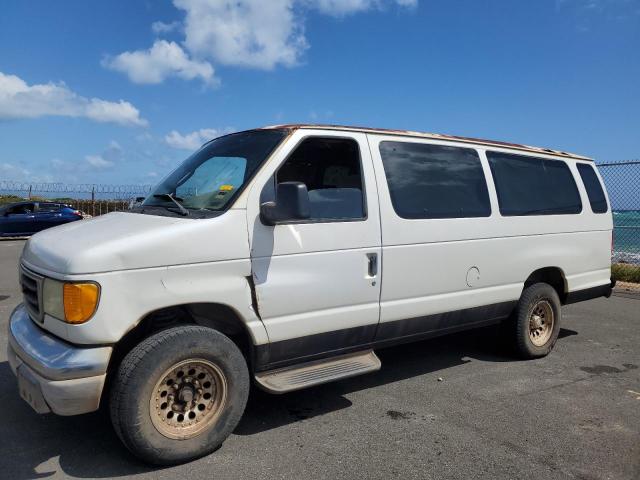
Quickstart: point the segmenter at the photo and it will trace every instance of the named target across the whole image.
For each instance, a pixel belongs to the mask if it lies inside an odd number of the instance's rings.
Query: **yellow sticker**
[[[231,185],[223,185],[218,189],[221,191],[230,191],[234,189],[235,188]]]

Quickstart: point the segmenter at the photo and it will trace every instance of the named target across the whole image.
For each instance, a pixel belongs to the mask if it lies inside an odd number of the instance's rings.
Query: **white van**
[[[333,126],[285,125],[234,133],[207,143],[158,184],[140,207],[48,230],[34,236],[24,247],[19,274],[25,301],[10,315],[9,358],[22,397],[38,412],[74,415],[97,410],[101,402],[108,404],[115,429],[127,448],[147,462],[171,465],[212,452],[232,432],[243,414],[251,382],[270,392],[281,393],[377,370],[382,366],[373,349],[501,322],[515,352],[526,359],[547,355],[557,341],[562,305],[611,294],[610,250],[613,219],[600,176],[591,159],[564,152],[468,138],[410,132]]]

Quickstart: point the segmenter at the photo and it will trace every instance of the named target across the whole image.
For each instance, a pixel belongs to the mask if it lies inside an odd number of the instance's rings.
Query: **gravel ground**
[[[560,340],[550,357],[534,361],[517,361],[499,351],[491,328],[379,351],[383,366],[380,372],[291,394],[273,397],[257,390],[253,391],[243,420],[229,440],[214,454],[184,466],[154,469],[141,464],[120,445],[104,412],[69,418],[35,414],[18,396],[15,380],[6,361],[6,321],[11,310],[20,300],[16,277],[17,260],[24,242],[0,241],[0,405],[0,477],[15,480],[38,478],[111,478],[124,477],[158,479],[314,478],[529,479],[640,479],[640,301],[633,295],[594,300],[565,308]]]

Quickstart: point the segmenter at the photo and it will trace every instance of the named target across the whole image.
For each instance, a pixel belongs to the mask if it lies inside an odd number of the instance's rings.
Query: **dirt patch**
[[[629,282],[617,281],[615,287],[615,291],[628,292],[640,293],[640,283],[633,283]]]
[[[406,420],[410,418],[416,414],[412,412],[402,412],[393,410],[389,410],[386,412],[387,416],[388,416],[394,420]]]

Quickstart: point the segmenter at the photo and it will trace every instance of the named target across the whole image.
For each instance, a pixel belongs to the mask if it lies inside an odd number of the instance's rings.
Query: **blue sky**
[[[285,0],[63,1],[4,0],[0,17],[0,180],[133,184],[153,183],[203,141],[220,133],[276,123],[332,123],[399,128],[491,138],[568,150],[592,156],[601,162],[640,158],[640,0]]]

